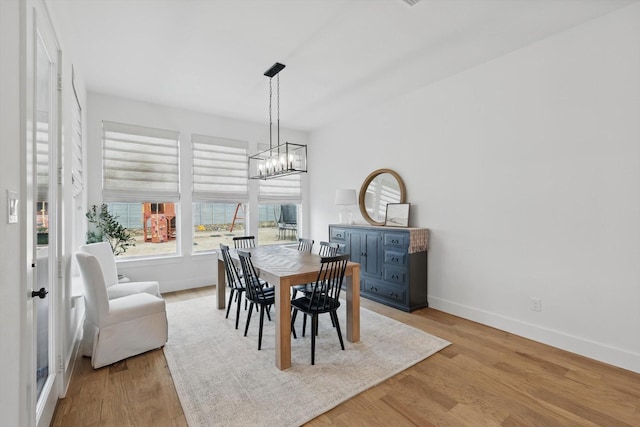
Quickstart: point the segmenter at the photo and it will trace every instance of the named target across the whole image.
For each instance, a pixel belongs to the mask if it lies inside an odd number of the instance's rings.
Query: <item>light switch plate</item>
[[[7,190],[7,205],[8,223],[12,224],[13,223],[18,223],[18,206],[19,202],[18,193],[14,191]]]

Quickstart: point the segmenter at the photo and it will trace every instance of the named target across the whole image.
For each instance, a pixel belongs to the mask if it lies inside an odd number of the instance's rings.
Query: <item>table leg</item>
[[[347,328],[346,332],[348,342],[358,342],[360,339],[360,265],[353,265],[351,276],[348,277],[346,301],[347,300],[346,308],[347,312]]]
[[[274,283],[275,289],[275,326],[276,330],[275,355],[276,358],[275,363],[277,368],[281,370],[288,369],[291,365],[291,317],[290,284],[281,282],[279,283]]]
[[[217,283],[216,287],[217,307],[219,309],[225,309],[225,298],[226,282],[224,262],[218,258],[217,273]]]

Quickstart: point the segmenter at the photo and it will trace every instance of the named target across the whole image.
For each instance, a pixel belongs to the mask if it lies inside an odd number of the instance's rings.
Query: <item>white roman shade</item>
[[[179,201],[179,132],[175,131],[151,128],[134,125],[103,121],[103,196],[105,201],[139,201],[143,199],[147,202],[172,202]]]
[[[194,134],[192,138],[193,168],[193,202],[214,201],[243,201],[248,199],[248,157],[247,142],[235,140]]]

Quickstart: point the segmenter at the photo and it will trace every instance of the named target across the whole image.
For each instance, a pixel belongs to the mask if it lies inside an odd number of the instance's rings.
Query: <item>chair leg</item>
[[[249,306],[249,312],[248,310],[247,320],[245,328],[244,335],[246,337],[250,322],[251,316],[253,309],[253,307],[254,305],[252,301]]]
[[[229,313],[232,301],[235,293],[235,289],[231,287],[230,294],[227,306],[226,314],[225,318],[228,318]]]
[[[262,349],[261,348],[262,337],[263,331],[264,318],[265,310],[265,305],[261,304],[260,305],[260,318],[259,333],[258,350]]]
[[[291,331],[293,334],[294,339],[297,339],[297,335],[295,329],[295,322],[298,310],[294,309],[292,310],[293,312],[291,318]]]
[[[334,321],[336,330],[338,335],[342,350],[346,350],[345,349],[342,336],[338,318],[336,312],[331,310],[330,314],[333,321]]]
[[[307,319],[307,315],[305,312],[303,319],[303,325],[302,334],[303,338],[305,336],[306,328]]]
[[[317,314],[313,314],[311,319],[311,326],[312,330],[311,339],[311,365],[315,365],[315,339],[316,335],[312,332],[314,331],[317,324],[318,318]]]
[[[235,329],[237,330],[239,325],[239,321],[241,306],[241,302],[242,302],[240,297],[242,294],[242,292],[238,292],[237,309],[236,318]]]

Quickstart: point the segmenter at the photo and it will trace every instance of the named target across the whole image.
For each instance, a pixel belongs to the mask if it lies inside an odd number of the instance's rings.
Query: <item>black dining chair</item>
[[[319,255],[322,257],[328,257],[337,256],[339,249],[339,243],[322,241],[320,242]],[[306,294],[312,292],[314,283],[298,285],[292,287],[293,291],[292,295],[292,299],[296,298],[299,291]],[[307,320],[307,317],[305,313],[303,320],[302,333],[303,338],[305,336]],[[292,331],[294,338],[298,338],[294,327],[292,325]]]
[[[319,272],[311,293],[307,293],[303,297],[295,299],[291,303],[293,309],[293,313],[291,321],[292,329],[298,311],[311,316],[311,364],[315,365],[315,344],[318,327],[318,315],[324,313],[329,313],[336,329],[342,350],[344,350],[344,345],[337,313],[340,303],[339,298],[349,256],[349,254],[322,258]]]
[[[223,257],[223,261],[227,281],[227,285],[230,289],[230,292],[225,319],[228,317],[234,297],[237,302],[237,312],[236,316],[235,329],[238,329],[242,296],[244,294],[245,290],[244,280],[240,276],[238,271],[229,254],[229,246],[220,243],[220,247]]]
[[[339,248],[338,243],[332,242],[320,241],[319,255],[322,257],[327,257],[336,256],[338,252]],[[300,285],[292,286],[293,292],[292,298],[296,298],[298,291],[306,293],[311,292],[313,284],[304,284]],[[300,243],[298,249],[300,251]]]
[[[255,247],[255,236],[239,236],[237,237],[233,237],[233,241],[235,249],[251,248]]]
[[[250,304],[244,334],[246,337],[249,326],[254,305],[260,308],[260,322],[259,329],[258,350],[260,350],[262,340],[264,319],[265,311],[269,317],[268,311],[270,307],[275,304],[275,291],[273,287],[264,287],[264,281],[260,280],[254,267],[251,258],[251,253],[246,251],[238,250],[246,292],[245,290],[245,296]]]
[[[297,250],[302,252],[306,252],[311,253],[313,248],[314,242],[315,241],[311,239],[299,238],[298,241],[298,246]]]

